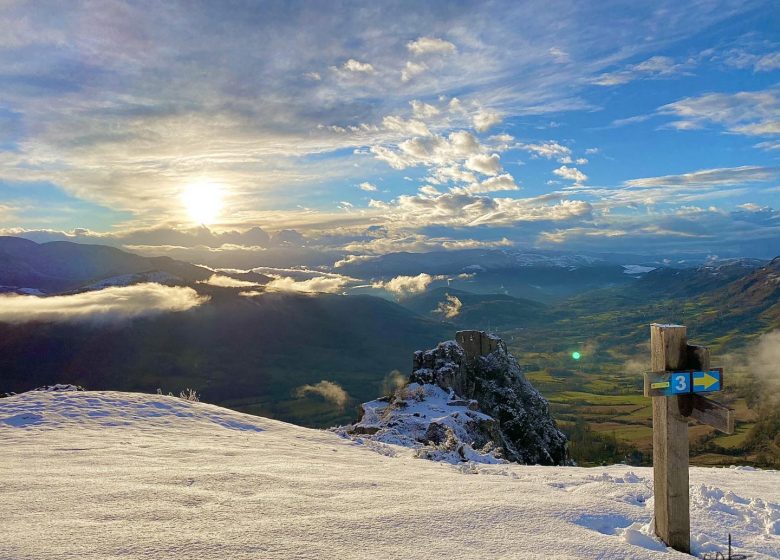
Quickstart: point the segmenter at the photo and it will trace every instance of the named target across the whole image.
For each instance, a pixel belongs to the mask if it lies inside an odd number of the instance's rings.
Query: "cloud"
[[[349,59],[343,64],[342,69],[349,72],[360,73],[374,73],[375,69],[373,65],[369,63],[361,62],[357,60],[353,59]]]
[[[780,167],[740,166],[741,167],[708,169],[677,175],[672,175],[634,179],[625,182],[625,186],[634,188],[667,187],[709,187],[771,181],[780,176]]]
[[[412,54],[416,55],[441,54],[445,55],[450,54],[454,54],[457,50],[454,44],[448,41],[433,37],[421,37],[416,40],[407,43],[407,48]]]
[[[603,86],[611,86],[624,84],[639,79],[656,79],[668,77],[682,73],[689,65],[675,63],[673,59],[663,56],[655,56],[636,64],[630,65],[619,71],[601,74],[594,79],[592,83]]]
[[[501,117],[497,112],[484,109],[480,109],[473,117],[473,122],[475,129],[479,132],[484,132],[501,122]]]
[[[737,9],[676,5],[673,11],[641,6],[625,19],[625,33],[613,34],[607,21],[597,18],[584,25],[582,10],[530,10],[514,2],[495,7],[481,4],[457,11],[440,2],[417,11],[381,4],[370,10],[347,10],[337,18],[326,4],[311,5],[304,21],[291,3],[276,3],[269,7],[239,3],[224,7],[206,2],[170,3],[164,6],[128,3],[97,11],[82,3],[44,7],[34,3],[12,3],[0,15],[2,54],[15,68],[3,81],[3,105],[13,122],[10,145],[0,156],[0,179],[13,183],[50,183],[73,200],[78,211],[61,219],[64,227],[110,223],[133,228],[187,223],[188,217],[176,202],[180,191],[207,171],[211,179],[227,186],[223,228],[261,222],[275,229],[315,214],[292,210],[296,203],[306,206],[327,181],[367,177],[365,160],[353,153],[367,146],[394,146],[399,133],[381,127],[382,118],[435,91],[446,98],[447,111],[435,131],[443,136],[466,125],[487,126],[494,118],[473,123],[473,113],[483,106],[509,117],[587,108],[583,92],[593,75],[627,60],[647,57],[697,30],[734,16]],[[568,53],[590,53],[584,64],[556,64],[556,72],[550,72],[551,56],[560,63]],[[407,75],[419,71],[407,84],[397,78],[409,62],[427,67],[409,66]]]
[[[372,146],[371,151],[377,159],[384,161],[395,169],[404,169],[421,165],[432,166],[442,166],[463,161],[468,158],[481,152],[481,146],[478,140],[468,131],[458,130],[443,136],[438,134],[425,137],[414,137],[399,143],[397,149],[390,148],[383,146]]]
[[[199,295],[194,289],[186,287],[171,287],[153,283],[144,283],[125,287],[111,287],[96,291],[85,292],[77,294],[45,297],[10,294],[0,294],[0,322],[19,323],[36,321],[47,322],[77,322],[108,323],[171,312],[187,311],[204,303],[210,298]]]
[[[350,399],[349,395],[341,386],[334,382],[326,380],[323,380],[313,385],[309,384],[300,386],[294,390],[295,397],[302,398],[311,395],[317,395],[334,404],[341,410],[344,410]]]
[[[359,186],[360,189],[367,192],[375,192],[379,189],[377,189],[376,185],[373,184],[369,182],[361,182]]]
[[[496,198],[460,191],[435,196],[419,195],[402,195],[390,203],[375,202],[375,206],[386,213],[389,219],[404,223],[407,227],[439,225],[458,226],[462,227],[511,225],[523,222],[572,220],[589,217],[592,211],[592,205],[586,201],[564,199],[565,195],[556,193],[539,197],[522,199],[506,198]]]
[[[778,398],[778,390],[780,390],[780,330],[774,330],[761,336],[749,352],[749,362],[750,370],[765,383],[767,391],[773,395],[775,401],[777,402]]]
[[[578,169],[574,167],[568,167],[564,165],[552,171],[554,174],[559,176],[565,179],[571,180],[578,184],[585,182],[589,178],[585,174]]]
[[[463,187],[454,187],[450,189],[452,193],[459,194],[474,194],[495,192],[502,191],[513,191],[520,190],[511,174],[506,173],[498,176],[491,177],[480,182],[475,182]]]
[[[348,244],[344,249],[356,252],[369,253],[370,255],[351,255],[333,266],[339,267],[363,260],[369,260],[377,257],[371,255],[379,255],[395,252],[423,252],[447,250],[478,249],[511,247],[516,244],[505,237],[497,240],[457,239],[442,237],[429,237],[422,234],[417,233],[405,235],[380,237],[365,241],[354,241]]]
[[[502,169],[500,162],[500,156],[494,153],[489,155],[485,154],[480,154],[474,155],[468,158],[465,163],[465,167],[471,170],[487,175],[493,176],[499,173]]]
[[[739,68],[751,68],[756,72],[765,72],[780,69],[780,52],[774,52],[762,54],[755,54],[740,50],[733,50],[727,54],[725,61],[727,65]]]
[[[411,100],[410,103],[412,110],[414,116],[421,119],[430,118],[440,114],[441,110],[433,105],[417,100]]]
[[[426,64],[421,62],[407,61],[404,68],[401,72],[401,78],[402,82],[407,82],[411,80],[416,76],[425,72],[429,68]]]
[[[554,141],[548,141],[540,144],[520,144],[518,147],[533,154],[538,157],[543,157],[547,159],[555,159],[562,163],[571,163],[571,149]]]
[[[661,107],[657,110],[657,114],[677,118],[668,125],[679,130],[699,129],[711,124],[723,126],[729,131],[738,134],[752,136],[764,136],[780,134],[780,90],[774,88],[761,91],[748,92],[744,91],[732,94],[716,93],[693,97],[688,97]]]
[[[388,281],[377,281],[372,283],[372,287],[378,289],[383,289],[401,296],[425,291],[430,284],[434,281],[447,279],[447,277],[439,275],[435,276],[426,273],[422,273],[416,276],[405,276],[403,275],[397,276]]]
[[[348,255],[342,259],[336,261],[333,266],[334,268],[338,268],[359,262],[363,262],[376,259],[376,257],[371,255]]]
[[[445,294],[445,301],[439,303],[437,307],[433,312],[434,313],[442,314],[443,317],[447,319],[452,319],[458,316],[462,307],[462,303],[458,297],[447,294]]]
[[[548,49],[549,54],[552,56],[555,62],[563,64],[569,62],[570,58],[569,54],[561,49],[556,47],[551,47],[553,48]]]
[[[213,286],[231,288],[258,287],[257,286],[261,285],[255,282],[239,280],[231,277],[217,274],[213,274],[210,278],[199,283],[212,285]]]
[[[265,286],[269,290],[286,291],[310,293],[339,293],[352,280],[347,277],[333,275],[331,276],[319,276],[305,280],[298,280],[292,277],[286,276],[277,276]]]

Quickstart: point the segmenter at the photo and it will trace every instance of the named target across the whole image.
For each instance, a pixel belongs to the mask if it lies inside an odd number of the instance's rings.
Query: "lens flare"
[[[581,353],[577,351],[573,351],[575,352],[572,352],[571,357],[575,360],[580,360],[581,358]]]

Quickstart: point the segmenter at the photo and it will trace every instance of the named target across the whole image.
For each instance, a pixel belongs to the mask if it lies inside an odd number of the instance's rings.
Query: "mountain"
[[[629,284],[637,280],[633,275],[627,274],[623,266],[587,256],[563,254],[548,252],[526,252],[514,250],[496,250],[471,249],[467,250],[437,251],[422,253],[392,253],[376,257],[348,261],[334,269],[340,273],[363,279],[387,280],[400,275],[414,276],[423,273],[437,276],[450,276],[448,283],[450,287],[476,293],[494,294],[498,293],[545,302],[553,301],[592,289]]]
[[[711,265],[704,265],[688,268],[658,268],[647,273],[625,289],[625,293],[638,296],[644,299],[657,297],[666,299],[698,296],[723,287],[734,281],[744,277],[762,266],[766,262],[753,259],[739,259]]]
[[[500,294],[477,294],[449,287],[441,287],[401,299],[399,304],[421,315],[476,329],[500,329],[505,327],[516,328],[535,324],[544,318],[547,306],[539,302]]]
[[[681,560],[692,557],[669,550],[652,536],[653,498],[651,469],[621,465],[591,468],[436,463],[415,458],[413,450],[376,442],[348,440],[328,431],[314,430],[178,398],[138,393],[92,391],[65,393],[32,392],[0,400],[0,479],[3,519],[0,559],[102,559],[195,558],[203,560],[415,558],[459,560],[482,558],[629,558],[639,560]],[[728,532],[734,534],[735,553],[748,554],[752,560],[776,559],[780,551],[780,486],[777,472],[743,468],[694,468],[690,469],[693,554],[725,552]]]
[[[33,289],[48,293],[63,292],[114,277],[138,275],[142,278],[146,274],[165,273],[173,280],[192,282],[208,278],[213,274],[210,270],[166,257],[143,257],[104,245],[89,245],[64,241],[55,241],[41,244],[25,239],[0,235],[0,285],[6,288]]]
[[[166,314],[115,324],[0,324],[0,392],[19,392],[46,384],[71,383],[94,389],[177,392],[188,387],[198,390],[206,400],[240,410],[262,414],[310,425],[324,426],[354,419],[356,402],[372,398],[382,390],[382,380],[394,370],[407,370],[413,352],[422,344],[432,344],[446,337],[449,329],[441,323],[427,320],[392,302],[371,296],[311,295],[292,293],[267,293],[252,297],[242,296],[237,289],[198,285],[198,292],[211,298],[208,303],[184,312]],[[345,389],[349,397],[340,400],[338,391],[329,393],[316,385],[325,380]],[[300,389],[310,384],[314,389]]]

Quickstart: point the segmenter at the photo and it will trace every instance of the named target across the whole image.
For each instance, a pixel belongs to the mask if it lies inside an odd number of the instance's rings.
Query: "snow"
[[[652,469],[618,465],[593,469],[513,465],[447,464],[414,458],[414,450],[376,442],[356,442],[327,431],[312,430],[167,396],[112,392],[38,391],[0,399],[0,528],[0,558],[17,560],[183,558],[216,559],[331,558],[533,558],[670,559],[691,557],[667,549],[652,536]],[[693,542],[698,552],[725,548],[728,532],[732,532],[737,552],[751,554],[752,559],[780,558],[780,472],[743,468],[691,468]]]
[[[392,405],[388,399],[379,399],[362,404],[364,414],[360,421],[351,426],[333,429],[335,433],[363,443],[367,440],[417,449],[416,456],[452,463],[460,463],[464,456],[471,461],[490,464],[505,463],[492,449],[477,450],[472,447],[475,437],[475,424],[481,422],[495,423],[493,418],[476,410],[478,402],[455,398],[454,392],[449,392],[433,384],[411,383],[401,390],[405,398],[401,399],[398,392]],[[439,446],[424,445],[431,424],[436,424],[452,431],[451,438]],[[455,345],[455,341],[448,341],[441,345]]]
[[[642,274],[656,270],[657,267],[652,267],[633,264],[629,264],[627,265],[622,265],[625,274],[634,275]]]

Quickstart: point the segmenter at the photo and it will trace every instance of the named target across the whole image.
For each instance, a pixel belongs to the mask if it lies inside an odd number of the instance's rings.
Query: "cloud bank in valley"
[[[323,380],[315,384],[308,384],[297,387],[294,393],[296,397],[300,398],[312,395],[317,395],[334,404],[341,410],[345,408],[350,398],[349,394],[339,385],[333,381]]]
[[[0,294],[0,322],[12,323],[41,322],[107,323],[119,322],[136,318],[189,310],[206,302],[210,298],[200,295],[190,287],[171,287],[153,283],[145,283],[123,287],[113,287],[78,294],[43,297],[28,295]]]
[[[438,280],[445,280],[449,277],[442,275],[433,276],[426,273],[422,273],[416,276],[411,276],[399,275],[387,281],[377,281],[372,283],[372,287],[376,289],[383,289],[396,294],[400,296],[425,291],[432,282]]]
[[[447,319],[453,319],[459,315],[462,307],[462,301],[457,297],[449,294],[445,294],[445,300],[439,303],[437,307],[433,312],[440,314]]]
[[[750,351],[748,361],[751,370],[759,379],[764,385],[768,392],[768,396],[776,402],[780,402],[780,396],[777,395],[780,390],[780,329],[765,334],[760,337],[755,345]]]

